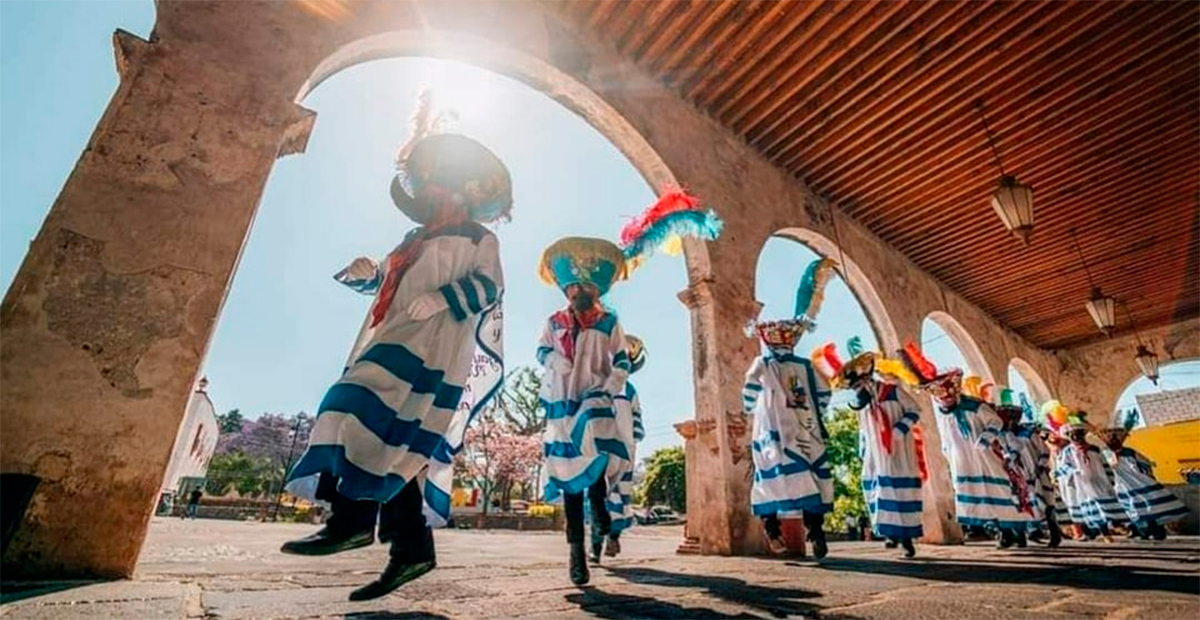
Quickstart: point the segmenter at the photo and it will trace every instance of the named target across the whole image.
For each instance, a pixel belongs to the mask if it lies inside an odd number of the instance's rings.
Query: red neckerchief
[[[557,324],[566,328],[560,339],[565,356],[573,362],[575,358],[575,346],[578,335],[582,330],[590,328],[597,324],[605,314],[602,308],[597,303],[592,309],[583,313],[577,313],[569,308],[556,313],[555,320]]]
[[[878,397],[872,399],[871,407],[879,430],[880,440],[888,454],[892,454],[893,450],[893,430],[891,422],[881,406],[882,401],[890,397],[895,388],[892,384],[885,383],[880,386]]]
[[[385,276],[378,295],[371,311],[372,317],[370,327],[374,327],[383,321],[391,305],[400,282],[408,270],[419,258],[424,241],[434,236],[443,229],[464,224],[469,218],[465,210],[451,206],[439,208],[438,213],[430,224],[418,228],[408,235],[402,243],[387,256],[385,270]]]

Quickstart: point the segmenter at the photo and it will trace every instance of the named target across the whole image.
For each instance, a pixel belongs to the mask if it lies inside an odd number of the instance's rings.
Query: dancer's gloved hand
[[[409,306],[406,311],[410,318],[416,321],[423,321],[448,308],[448,304],[443,296],[440,292],[424,293],[415,299]]]
[[[360,257],[355,259],[347,268],[347,275],[354,280],[365,280],[373,278],[377,274],[378,265],[373,259],[365,257]]]
[[[572,361],[555,351],[550,353],[546,359],[546,367],[557,375],[564,376],[570,374],[573,368]]]
[[[623,394],[626,380],[626,374],[622,372],[612,372],[602,387],[603,391],[612,396]]]

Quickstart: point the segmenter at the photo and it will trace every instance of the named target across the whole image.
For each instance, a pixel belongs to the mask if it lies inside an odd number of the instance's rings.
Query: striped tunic
[[[497,305],[503,285],[497,238],[480,224],[468,223],[425,240],[420,254],[400,282],[383,321],[373,328],[367,325],[360,334],[341,378],[330,388],[321,402],[308,447],[288,478],[294,482],[325,471],[339,478],[338,491],[347,498],[387,502],[411,480],[424,475],[430,466],[448,467],[460,447],[444,440],[450,426],[464,427],[459,404],[477,346],[480,319]],[[428,513],[435,517],[434,526],[449,515],[451,490],[423,479],[422,488]],[[443,296],[449,309],[419,322],[405,314],[413,301],[428,292]],[[377,294],[385,274],[378,268],[370,279],[342,282],[363,294]],[[487,398],[477,400],[474,411],[483,406]]]
[[[1064,496],[1064,500],[1074,504],[1074,509],[1069,508],[1073,521],[1097,529],[1110,525],[1128,522],[1128,517],[1118,501],[1116,492],[1109,478],[1110,470],[1106,461],[1099,448],[1090,444],[1085,447],[1073,442],[1060,451],[1056,472],[1062,478],[1068,478],[1073,484],[1075,497],[1069,498]]]
[[[810,360],[791,355],[777,356],[770,354],[756,359],[747,373],[743,393],[745,411],[754,415],[752,428],[754,475],[751,497],[752,512],[759,516],[799,514],[803,512],[824,513],[832,510],[834,487],[830,465],[827,461],[826,446],[827,434],[822,417],[832,395],[827,383],[813,368]]]
[[[571,327],[571,319],[566,310],[551,316],[544,328],[537,352],[538,362],[546,366],[540,399],[546,418],[546,427],[543,437],[543,451],[545,462],[545,501],[553,501],[562,493],[582,493],[601,478],[606,478],[609,489],[617,489],[625,471],[632,471],[632,457],[619,432],[613,396],[602,390],[610,376],[627,377],[631,368],[623,331],[615,314],[607,311],[592,327],[581,329],[575,339],[574,359],[569,373],[561,374],[546,362],[551,354],[567,357],[562,342]]]
[[[1144,455],[1128,447],[1124,447],[1110,457],[1115,478],[1115,488],[1119,501],[1131,521],[1138,525],[1172,522],[1187,515],[1187,508],[1168,490],[1163,487],[1153,476],[1153,465]]]
[[[923,535],[921,481],[918,453],[911,430],[919,421],[919,408],[911,397],[892,383],[879,383],[874,386],[874,394],[860,391],[856,402],[850,406],[858,411],[859,424],[860,454],[862,461],[862,487],[873,527],[878,535],[892,539],[917,538]],[[885,436],[890,433],[890,448],[885,443]]]
[[[1019,426],[1014,432],[1004,428],[1001,432],[1001,441],[1007,451],[1011,455],[1015,465],[1020,471],[1025,482],[1031,514],[1022,511],[1021,515],[1027,522],[1028,530],[1037,529],[1045,519],[1047,502],[1039,492],[1039,458],[1038,447],[1034,442],[1041,443],[1040,439],[1028,432],[1026,428]]]
[[[626,382],[624,393],[614,398],[614,404],[616,411],[619,437],[629,454],[629,459],[622,461],[623,466],[615,487],[610,487],[606,504],[612,522],[611,531],[615,533],[631,527],[633,523],[632,501],[634,464],[636,463],[636,444],[644,438],[644,432],[640,402],[637,391],[632,382]]]
[[[1045,521],[1049,513],[1056,511],[1058,490],[1051,479],[1050,451],[1045,441],[1041,438],[1039,428],[1033,425],[1022,424],[1014,434],[1015,445],[1021,454],[1022,464],[1027,476],[1026,480],[1031,494],[1031,505],[1033,509],[1035,525]]]
[[[992,450],[992,443],[1000,440],[1002,422],[990,405],[963,395],[956,406],[948,411],[938,406],[936,417],[942,441],[942,448],[949,462],[954,486],[957,521],[964,526],[989,526],[1014,529],[1025,528],[1028,522],[1028,515],[1020,512],[1002,458]]]

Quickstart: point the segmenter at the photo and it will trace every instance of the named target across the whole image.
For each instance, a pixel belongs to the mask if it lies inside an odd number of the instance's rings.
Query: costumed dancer
[[[629,454],[629,459],[621,461],[623,467],[615,487],[610,489],[606,507],[610,516],[611,525],[604,551],[605,555],[615,558],[620,552],[620,533],[633,525],[632,495],[633,491],[633,469],[636,462],[636,445],[645,437],[640,400],[633,382],[627,380],[623,394],[614,397],[618,436]],[[644,366],[646,359],[644,343],[637,337],[626,333],[626,341],[630,364],[630,374],[635,373]],[[597,540],[593,527],[592,555],[597,556],[598,547],[604,543],[603,539]]]
[[[1086,440],[1092,426],[1086,420],[1086,412],[1077,411],[1068,413],[1066,422],[1062,428],[1071,442],[1060,451],[1056,469],[1057,476],[1069,478],[1074,484],[1076,509],[1071,515],[1079,514],[1078,522],[1083,524],[1084,534],[1090,539],[1095,537],[1097,533],[1107,542],[1112,542],[1110,526],[1128,523],[1128,517],[1118,501],[1115,489],[1110,479],[1111,471],[1100,449]]]
[[[862,459],[862,487],[875,534],[884,537],[888,548],[902,547],[906,558],[915,557],[914,540],[923,535],[922,518],[923,502],[921,492],[923,477],[918,450],[913,432],[919,420],[919,407],[910,395],[887,375],[912,376],[899,361],[886,359],[874,352],[864,351],[859,338],[854,337],[847,344],[851,359],[844,365],[838,358],[835,345],[831,343],[813,352],[813,361],[835,390],[852,390],[856,394],[850,405],[858,413]]]
[[[1083,539],[1082,519],[1074,480],[1069,477],[1057,475],[1057,467],[1063,450],[1070,442],[1063,427],[1067,420],[1068,409],[1056,400],[1049,400],[1039,408],[1039,420],[1044,428],[1043,439],[1051,451],[1049,465],[1054,483],[1055,499],[1055,517],[1061,529],[1070,526],[1071,538],[1076,540]]]
[[[936,419],[942,442],[942,450],[948,456],[955,492],[957,521],[965,527],[980,527],[1000,530],[999,546],[1006,549],[1017,541],[1016,532],[1023,531],[1028,521],[1028,514],[1022,514],[1022,508],[1028,509],[1018,498],[1018,485],[1024,484],[1024,475],[1014,469],[1001,442],[1002,423],[991,406],[978,399],[962,394],[963,372],[955,367],[942,372],[911,342],[900,351],[901,358],[918,381],[918,386],[932,395],[936,405]]]
[[[1129,433],[1137,424],[1139,415],[1135,408],[1121,414],[1121,425],[1107,429],[1104,434],[1105,442],[1111,452],[1110,461],[1114,475],[1118,499],[1132,523],[1131,532],[1136,531],[1143,539],[1152,536],[1157,540],[1163,540],[1168,536],[1164,524],[1180,519],[1187,515],[1187,508],[1155,479],[1153,472],[1153,463],[1141,453],[1124,445]]]
[[[815,260],[805,270],[796,295],[794,318],[756,323],[753,327],[768,351],[756,358],[747,372],[743,393],[745,411],[753,416],[752,426],[754,477],[751,493],[751,512],[762,519],[770,552],[780,554],[787,550],[782,531],[781,516],[801,515],[816,558],[823,558],[828,552],[823,523],[825,514],[831,511],[834,499],[834,483],[826,451],[828,434],[822,418],[832,395],[828,383],[814,368],[812,361],[794,354],[795,345],[802,335],[817,328],[815,321],[824,297],[824,289],[837,264],[828,258]]]
[[[362,257],[334,277],[340,282],[375,299],[340,380],[329,389],[320,406],[306,451],[290,473],[291,489],[315,489],[315,498],[332,504],[332,514],[325,527],[314,535],[282,545],[284,554],[326,555],[373,544],[378,519],[380,541],[391,543],[389,562],[377,580],[350,593],[351,601],[379,598],[436,567],[434,543],[426,513],[437,526],[449,516],[451,464],[471,415],[495,392],[499,377],[466,408],[459,406],[477,350],[487,365],[499,367],[499,355],[487,344],[500,342],[498,302],[504,285],[496,236],[481,224],[508,218],[512,204],[510,175],[500,160],[480,143],[460,135],[435,133],[425,99],[416,117],[413,137],[397,158],[398,175],[391,184],[391,195],[399,210],[418,224],[381,264]]]
[[[1013,397],[1014,393],[1011,389],[1001,387],[998,391],[999,398],[995,408],[1004,425],[1002,436],[1003,442],[1010,453],[1016,455],[1020,469],[1025,475],[1025,490],[1031,512],[1027,534],[1030,539],[1041,540],[1041,526],[1046,523],[1050,538],[1049,546],[1056,547],[1061,544],[1061,536],[1057,529],[1054,513],[1054,497],[1048,474],[1049,452],[1034,425],[1021,423],[1026,411]],[[1018,535],[1018,544],[1026,533],[1021,531]]]
[[[553,501],[562,493],[567,523],[566,533],[570,551],[569,573],[571,581],[580,586],[591,579],[584,546],[584,493],[590,499],[593,539],[603,541],[611,532],[611,520],[606,505],[610,489],[619,489],[620,478],[634,463],[620,435],[614,408],[614,397],[625,393],[626,380],[632,368],[624,334],[615,313],[600,303],[612,285],[623,279],[657,249],[670,245],[676,235],[712,240],[719,234],[721,223],[714,213],[700,209],[697,200],[679,191],[671,191],[622,231],[622,248],[606,240],[575,237],[560,239],[543,252],[539,273],[544,282],[558,286],[569,302],[569,307],[550,315],[539,343],[537,358],[546,369],[540,397],[546,417],[544,440],[546,501]],[[593,547],[592,560],[599,562],[600,547]]]

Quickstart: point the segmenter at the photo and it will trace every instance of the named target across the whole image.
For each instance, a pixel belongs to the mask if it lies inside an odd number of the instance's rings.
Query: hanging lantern
[[[1033,227],[1033,191],[1031,187],[1020,183],[1014,176],[1006,175],[1000,178],[999,186],[992,195],[992,206],[1010,233],[1021,239],[1024,245],[1028,245]]]
[[[1093,287],[1091,297],[1086,306],[1089,313],[1098,327],[1106,336],[1110,335],[1112,330],[1115,325],[1115,301],[1113,298],[1104,296],[1098,287]]]
[[[1159,377],[1157,356],[1144,345],[1139,345],[1136,354],[1135,361],[1144,376],[1157,386]]]

